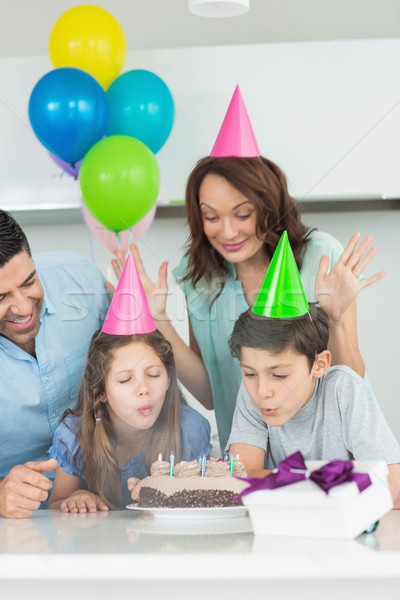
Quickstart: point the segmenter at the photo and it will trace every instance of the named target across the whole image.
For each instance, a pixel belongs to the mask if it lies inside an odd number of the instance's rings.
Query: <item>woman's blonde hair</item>
[[[120,469],[115,456],[115,443],[107,404],[104,400],[106,379],[111,367],[115,351],[119,348],[134,343],[142,342],[152,348],[165,366],[168,375],[169,385],[161,411],[154,425],[148,430],[144,451],[144,460],[146,469],[149,473],[151,463],[156,460],[159,452],[168,457],[172,450],[177,461],[180,461],[180,406],[184,401],[177,383],[175,363],[171,345],[158,330],[153,333],[123,336],[106,334],[100,331],[94,334],[89,349],[83,382],[80,390],[77,407],[74,411],[67,410],[62,418],[71,413],[80,417],[80,425],[76,435],[80,444],[81,460],[83,467],[83,476],[86,480],[88,489],[101,497],[106,504],[113,508],[123,507]]]

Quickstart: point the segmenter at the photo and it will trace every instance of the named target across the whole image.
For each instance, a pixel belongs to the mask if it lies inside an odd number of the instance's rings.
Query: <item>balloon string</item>
[[[116,233],[118,240],[118,247],[120,251],[122,248],[121,237],[119,232],[116,232]]]
[[[129,229],[129,239],[128,248],[130,247],[133,242],[133,233],[132,229]]]
[[[66,172],[70,169],[72,170],[72,173],[70,174],[73,174],[73,172],[76,168],[76,163],[74,162],[67,164],[60,175],[60,178],[64,176]],[[78,174],[75,174],[74,177],[75,180],[77,180],[78,176]]]
[[[72,162],[70,166],[72,170],[72,175],[75,170],[76,172],[73,176],[75,181],[76,180],[78,179],[78,171],[76,171],[76,164],[76,162]]]
[[[94,249],[92,240],[90,235],[88,232],[88,236],[90,251],[91,259],[94,264],[96,264]]]

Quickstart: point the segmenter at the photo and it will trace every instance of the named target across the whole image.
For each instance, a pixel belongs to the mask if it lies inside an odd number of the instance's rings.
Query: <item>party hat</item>
[[[253,131],[247,111],[238,86],[237,85],[218,135],[211,152],[212,157],[232,156],[239,157],[256,157],[261,155]]]
[[[273,256],[271,262],[252,308],[252,312],[261,316],[278,319],[299,317],[309,312],[309,307],[302,284],[295,260],[288,238],[287,232],[284,231]]]
[[[156,330],[155,324],[149,308],[147,300],[135,262],[131,254],[129,254],[116,289],[109,309],[102,330],[104,333],[116,335],[124,335],[143,334],[152,332]]]

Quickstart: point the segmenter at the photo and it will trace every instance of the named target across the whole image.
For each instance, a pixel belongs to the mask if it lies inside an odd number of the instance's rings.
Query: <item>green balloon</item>
[[[79,173],[79,181],[84,202],[88,210],[103,226],[112,231],[119,232],[129,228],[141,220],[149,211],[155,203],[158,193],[160,176],[157,162],[155,156],[147,146],[137,139],[127,136],[118,135],[105,138],[96,143],[88,152],[83,159]]]

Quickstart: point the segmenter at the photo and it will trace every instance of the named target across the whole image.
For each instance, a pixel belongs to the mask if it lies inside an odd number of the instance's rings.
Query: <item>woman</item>
[[[167,279],[167,262],[161,265],[157,283],[153,284],[146,275],[136,247],[131,248],[158,328],[173,345],[179,381],[208,409],[214,407],[222,451],[229,435],[235,403],[241,377],[239,364],[231,358],[227,342],[237,317],[253,303],[282,233],[286,229],[299,268],[307,299],[318,302],[330,317],[330,348],[333,364],[346,364],[364,377],[365,370],[358,344],[355,299],[359,291],[384,276],[384,271],[361,281],[359,276],[375,253],[377,248],[369,247],[373,237],[368,237],[357,247],[361,235],[355,234],[344,251],[338,241],[326,233],[308,230],[301,221],[297,203],[289,195],[285,176],[273,162],[259,156],[250,158],[236,157],[208,157],[199,161],[189,177],[186,192],[186,203],[190,233],[185,256],[173,273],[185,294],[188,306],[190,339],[189,346],[180,338],[166,315]],[[119,269],[117,262],[112,261],[118,277]],[[125,257],[119,252],[118,257],[122,263]]]
[[[186,203],[190,234],[185,255],[173,274],[185,294],[189,313],[189,347],[178,335],[166,315],[167,263],[161,265],[157,284],[151,283],[146,275],[135,247],[131,248],[158,328],[172,344],[176,361],[178,377],[188,390],[208,409],[214,407],[221,447],[224,451],[230,431],[241,375],[239,363],[230,356],[228,341],[236,319],[252,305],[283,231],[287,231],[308,300],[318,302],[329,315],[331,328],[329,349],[332,354],[332,364],[346,364],[364,377],[364,364],[358,347],[355,299],[360,290],[384,276],[383,272],[362,281],[359,276],[377,250],[373,247],[367,250],[373,238],[369,236],[356,248],[361,235],[355,234],[344,251],[340,244],[329,234],[308,230],[301,221],[297,202],[289,195],[285,176],[276,164],[261,156],[240,91],[237,85],[210,156],[199,161],[189,177],[186,190]],[[118,277],[120,272],[117,262],[112,263]],[[124,257],[120,252],[117,257],[124,263]]]

